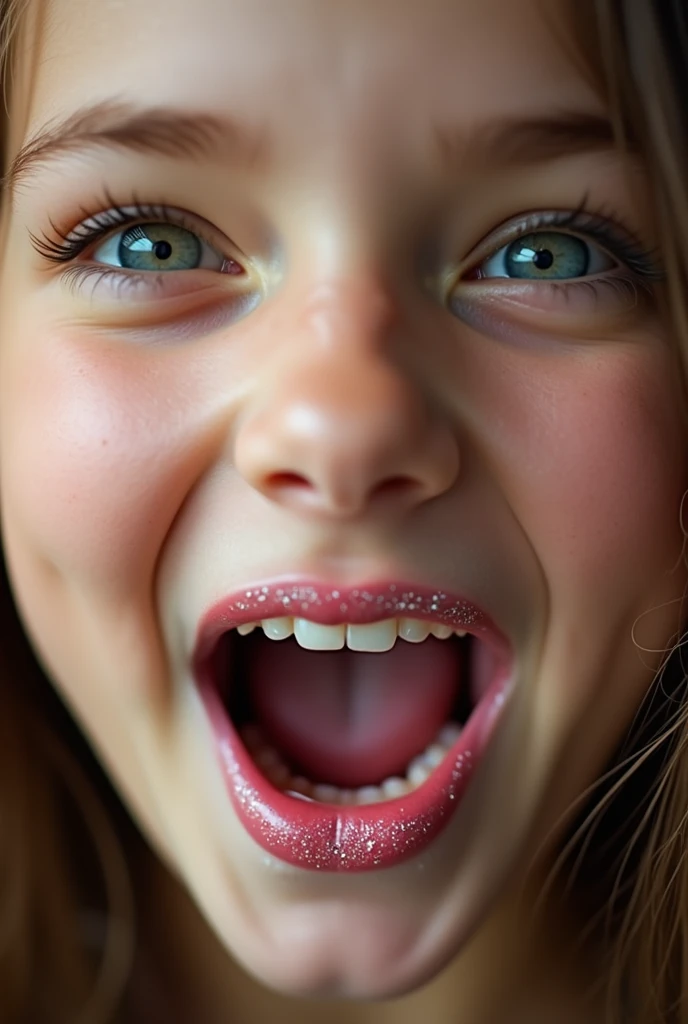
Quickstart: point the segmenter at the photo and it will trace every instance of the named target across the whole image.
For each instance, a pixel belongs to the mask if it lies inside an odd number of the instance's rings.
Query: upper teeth
[[[369,652],[380,652],[390,650],[398,637],[413,643],[424,641],[431,635],[439,639],[446,639],[455,634],[463,638],[467,632],[450,626],[409,618],[389,619],[363,625],[340,624],[332,626],[318,624],[303,618],[280,617],[244,624],[237,627],[237,632],[245,636],[261,625],[265,635],[274,640],[285,639],[293,634],[301,647],[312,650],[338,650],[346,646],[351,650]]]

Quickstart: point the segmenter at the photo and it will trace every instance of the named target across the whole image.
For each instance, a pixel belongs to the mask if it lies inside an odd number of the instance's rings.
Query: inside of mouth
[[[277,642],[267,638],[260,629],[243,638],[233,631],[221,639],[215,656],[215,674],[230,718],[260,770],[277,787],[295,795],[338,803],[369,803],[400,796],[421,784],[445,757],[474,708],[476,650],[486,646],[473,637],[430,638],[413,644],[398,640],[390,651],[376,652],[306,650],[292,637]]]

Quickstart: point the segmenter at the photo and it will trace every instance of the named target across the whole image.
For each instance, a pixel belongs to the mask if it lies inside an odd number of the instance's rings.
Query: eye
[[[94,250],[92,259],[125,269],[137,271],[182,271],[202,268],[221,270],[225,262],[225,257],[195,233],[187,228],[170,223],[151,222],[133,225],[110,236]]]
[[[531,282],[541,280],[567,280],[599,274],[619,267],[618,261],[597,244],[574,235],[557,231],[539,231],[523,235],[499,249],[465,274],[464,280],[473,280],[493,278],[522,279]]]

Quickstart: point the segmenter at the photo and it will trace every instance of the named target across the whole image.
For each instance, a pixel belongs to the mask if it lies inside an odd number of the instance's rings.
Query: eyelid
[[[209,221],[197,214],[192,214],[163,202],[142,201],[137,192],[131,193],[129,201],[119,204],[106,185],[99,198],[90,203],[90,210],[79,204],[81,219],[71,226],[59,226],[49,217],[52,236],[44,232],[38,237],[29,230],[29,236],[34,249],[48,264],[46,269],[51,270],[57,265],[75,264],[91,247],[103,244],[113,235],[139,224],[150,223],[171,223],[192,232],[222,255],[232,258],[247,272],[251,267],[251,260],[235,242],[222,233]],[[127,268],[120,268],[123,274],[129,273]],[[94,207],[99,207],[98,212],[93,212]]]
[[[649,250],[638,237],[621,224],[620,219],[611,213],[587,211],[582,205],[572,210],[552,209],[530,211],[509,219],[494,229],[475,246],[456,268],[453,280],[454,285],[461,283],[464,274],[504,247],[526,234],[542,231],[556,231],[593,242],[610,255],[615,261],[633,271],[639,278],[657,282],[664,279],[664,272],[655,250]]]
[[[117,234],[127,231],[137,225],[157,223],[169,223],[189,231],[197,236],[221,256],[238,254],[242,261],[248,259],[231,240],[224,236],[220,239],[220,233],[210,222],[199,216],[190,214],[185,211],[167,207],[164,215],[160,217],[147,214],[143,215],[131,205],[125,205],[119,208],[125,213],[131,213],[131,219],[125,222],[110,225],[100,235],[89,242],[87,247],[78,255],[83,256],[83,252],[94,247],[100,247]],[[82,221],[79,226],[89,228],[94,225],[94,218],[92,214],[87,221]],[[103,211],[103,217],[111,211]],[[119,268],[126,271],[128,268]],[[230,252],[225,251],[229,248]]]
[[[557,218],[570,216],[570,211],[534,211],[515,218],[511,218],[492,230],[478,242],[461,262],[459,273],[464,272],[496,253],[500,249],[524,235],[547,229],[560,231],[578,236],[579,232],[564,228],[557,222]]]

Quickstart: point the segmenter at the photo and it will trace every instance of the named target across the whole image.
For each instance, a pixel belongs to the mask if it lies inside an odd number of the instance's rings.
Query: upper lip
[[[263,580],[243,587],[218,600],[202,615],[197,631],[193,660],[196,665],[210,655],[223,634],[241,624],[284,616],[301,617],[322,625],[371,623],[384,619],[405,617],[443,623],[475,635],[498,648],[502,654],[511,652],[511,644],[489,615],[471,599],[443,588],[394,580],[370,581],[354,586],[341,587],[329,581],[295,578],[282,578],[274,580]]]

